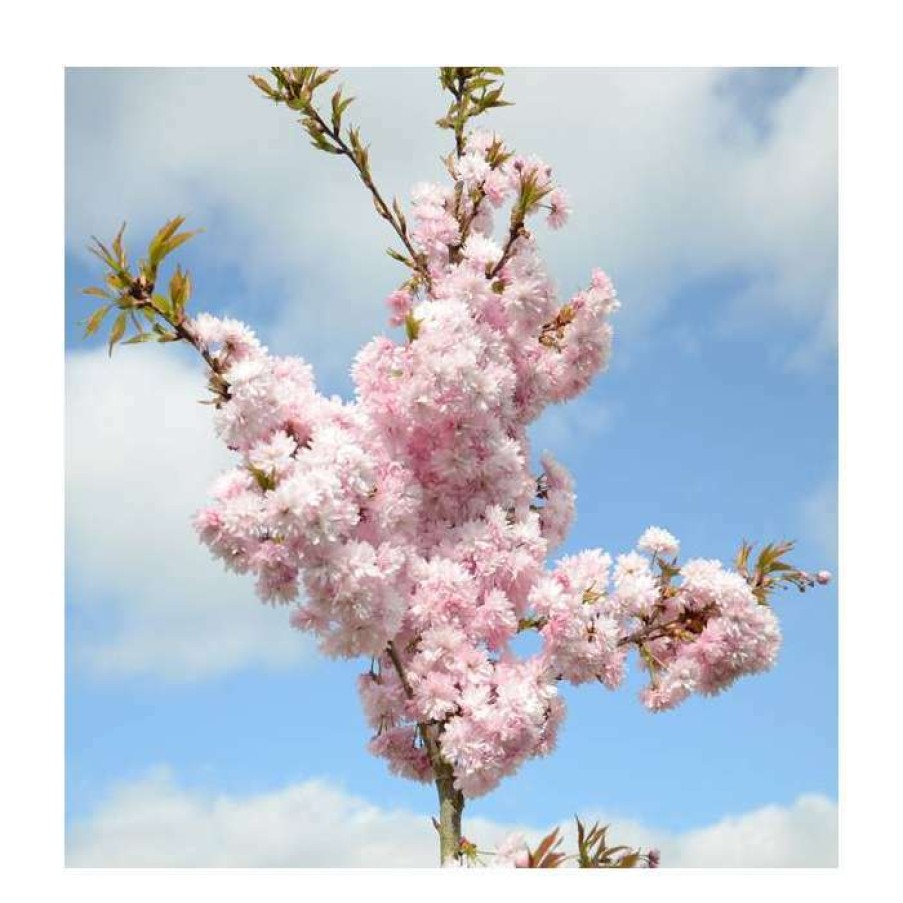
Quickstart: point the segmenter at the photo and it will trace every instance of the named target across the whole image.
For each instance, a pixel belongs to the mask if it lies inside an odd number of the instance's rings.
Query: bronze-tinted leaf
[[[561,843],[560,831],[557,827],[542,839],[535,850],[531,852],[529,857],[530,863],[530,867],[538,868],[549,867],[555,867],[544,864],[549,856],[556,856],[552,851]]]

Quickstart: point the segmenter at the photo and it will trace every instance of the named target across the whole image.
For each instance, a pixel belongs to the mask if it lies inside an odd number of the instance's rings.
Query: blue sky
[[[77,291],[97,278],[84,244],[91,234],[109,238],[124,218],[135,250],[167,216],[183,212],[206,231],[182,255],[193,274],[196,307],[248,320],[274,352],[300,354],[313,362],[323,388],[347,395],[350,356],[374,332],[387,331],[382,301],[400,274],[383,252],[390,239],[345,162],[315,152],[288,115],[256,98],[242,70],[68,70],[66,100],[67,258],[67,820],[71,863],[139,862],[137,848],[161,863],[176,861],[180,826],[219,826],[216,799],[250,813],[262,798],[281,805],[302,785],[321,808],[351,804],[424,817],[387,823],[402,842],[429,845],[433,790],[392,777],[364,748],[367,735],[353,683],[360,665],[326,660],[287,625],[287,612],[259,606],[247,582],[222,572],[194,542],[187,521],[227,456],[215,443],[203,397],[203,373],[179,347],[121,348],[109,361],[97,341],[82,342],[77,323],[91,307]],[[794,560],[803,567],[836,569],[837,385],[836,347],[837,87],[834,70],[560,70],[510,71],[508,92],[517,104],[489,120],[519,151],[543,155],[572,195],[575,212],[569,229],[539,236],[562,295],[582,285],[595,265],[611,272],[621,296],[612,366],[582,399],[545,415],[533,435],[571,469],[577,482],[579,516],[563,553],[591,546],[626,551],[650,523],[667,527],[681,539],[684,556],[731,558],[740,540],[798,539]],[[654,837],[678,864],[780,864],[764,844],[755,861],[743,860],[726,817],[784,832],[796,865],[832,863],[837,792],[837,600],[834,585],[812,594],[785,593],[776,600],[785,639],[778,667],[713,699],[693,699],[673,713],[651,716],[636,702],[637,681],[615,694],[596,687],[565,691],[570,713],[554,756],[534,762],[469,809],[487,834],[506,824],[542,829],[576,812],[603,814],[640,838]],[[444,105],[432,70],[357,70],[344,72],[380,184],[402,197],[415,181],[439,177],[447,137],[432,125]],[[343,864],[298,842],[278,864]],[[231,833],[223,846],[236,862],[259,863]],[[211,853],[198,849],[193,864],[208,864]]]

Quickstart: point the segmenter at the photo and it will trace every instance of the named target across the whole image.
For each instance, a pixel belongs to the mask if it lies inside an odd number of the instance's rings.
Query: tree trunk
[[[451,766],[443,762],[437,771],[436,782],[439,799],[439,807],[440,863],[443,865],[457,857],[460,851],[461,831],[461,821],[465,800],[463,794],[454,787],[454,776]]]
[[[454,788],[454,774],[452,766],[443,758],[438,738],[438,725],[420,723],[418,726],[434,772],[439,801],[440,865],[453,860],[460,854],[461,828],[461,820],[465,802],[464,794]],[[413,699],[413,691],[400,658],[392,641],[387,644],[387,651],[403,686],[408,699]]]

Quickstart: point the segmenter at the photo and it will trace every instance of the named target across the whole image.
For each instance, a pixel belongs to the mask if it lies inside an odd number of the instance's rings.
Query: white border
[[[549,893],[542,881],[588,881],[578,872],[526,879],[523,873],[443,873],[440,880],[416,871],[63,870],[62,316],[63,65],[248,65],[284,60],[339,61],[347,65],[423,65],[477,57],[508,65],[840,65],[841,117],[841,623],[842,629],[841,868],[827,871],[649,872],[603,882],[630,880],[629,894],[713,900],[759,898],[780,884],[793,894],[867,893],[867,881],[897,866],[898,749],[889,737],[899,713],[895,672],[900,603],[896,578],[899,496],[899,441],[900,246],[900,103],[897,29],[888,16],[891,4],[808,2],[701,2],[586,4],[395,3],[329,4],[311,11],[306,3],[229,6],[162,1],[151,4],[80,2],[57,9],[18,6],[15,19],[7,18],[3,91],[5,211],[2,220],[7,315],[4,354],[3,472],[13,500],[5,505],[7,533],[4,599],[2,803],[6,830],[3,881],[7,899],[138,900],[213,896],[226,901],[263,893],[271,900],[335,891],[334,882],[372,898],[412,894],[438,901],[468,891],[475,880],[488,892],[517,881],[517,893]]]

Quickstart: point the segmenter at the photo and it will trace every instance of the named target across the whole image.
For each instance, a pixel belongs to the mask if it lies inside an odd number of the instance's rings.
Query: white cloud
[[[73,612],[69,626],[77,660],[98,673],[152,673],[172,678],[200,677],[250,665],[285,667],[302,661],[310,649],[306,638],[289,628],[286,611],[275,611],[258,603],[251,582],[227,572],[200,544],[190,525],[191,514],[203,503],[206,487],[231,458],[214,436],[208,408],[197,404],[205,396],[203,372],[172,355],[170,348],[146,346],[140,349],[119,349],[111,361],[103,351],[70,355],[67,360],[66,426],[67,518],[67,566]]]
[[[313,780],[293,784],[274,792],[242,797],[189,791],[176,785],[168,769],[156,769],[140,780],[118,786],[91,816],[72,825],[67,838],[67,866],[113,867],[197,866],[214,867],[290,867],[311,866],[358,867],[429,867],[436,863],[436,837],[428,816],[401,810],[385,810],[347,793],[327,781]],[[611,837],[621,843],[661,848],[664,865],[675,867],[734,867],[835,866],[837,861],[837,805],[822,796],[802,796],[790,806],[768,806],[703,828],[680,833],[663,832],[619,820],[612,822]],[[465,817],[464,832],[488,850],[510,831],[524,828]],[[545,830],[526,829],[533,843]]]
[[[803,503],[802,510],[803,531],[807,538],[815,543],[828,562],[837,560],[838,548],[838,489],[836,481],[832,479],[818,486]]]
[[[557,460],[564,460],[568,452],[594,442],[599,442],[610,428],[615,415],[611,402],[600,400],[590,392],[565,404],[555,404],[546,409],[529,431],[532,452],[535,458],[547,450],[553,453]]]
[[[823,796],[801,796],[789,807],[770,805],[744,815],[726,818],[712,826],[677,835],[662,841],[663,854],[670,848],[674,850],[674,865],[701,867],[733,867],[756,866],[791,867],[831,867],[837,865],[837,805]]]
[[[744,274],[746,286],[717,313],[747,327],[790,325],[802,335],[818,333],[817,357],[833,349],[836,327],[837,84],[835,70],[812,70],[783,81],[783,90],[743,107],[744,92],[731,89],[731,75],[718,70],[512,69],[508,74],[509,94],[517,103],[490,119],[520,151],[543,154],[572,193],[576,209],[572,225],[560,235],[543,232],[543,245],[563,293],[577,288],[596,264],[613,272],[626,303],[620,321],[626,332],[655,317],[674,290],[729,271]],[[235,270],[249,291],[275,290],[280,298],[278,323],[269,336],[276,346],[299,349],[333,373],[344,372],[357,345],[385,325],[381,300],[402,272],[381,253],[392,237],[372,211],[366,194],[344,162],[312,150],[291,116],[256,96],[242,70],[159,70],[69,71],[68,76],[67,237],[73,251],[92,233],[109,234],[123,217],[144,232],[175,211],[193,212],[195,223],[214,226],[202,240],[207,253]],[[351,112],[372,146],[375,175],[385,194],[405,198],[412,182],[441,176],[440,154],[447,151],[447,136],[432,125],[444,104],[432,69],[350,70],[342,75],[358,99]]]

